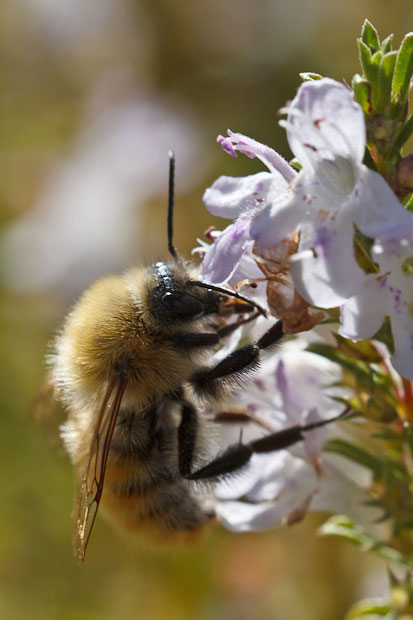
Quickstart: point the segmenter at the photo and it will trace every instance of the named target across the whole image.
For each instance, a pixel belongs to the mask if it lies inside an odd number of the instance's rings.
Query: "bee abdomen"
[[[154,479],[137,476],[130,476],[110,482],[105,489],[102,498],[102,507],[114,521],[127,530],[137,532],[141,530],[151,534],[156,538],[186,533],[199,529],[208,522],[209,516],[204,512],[185,481],[171,475],[167,475]]]
[[[204,526],[210,519],[193,493],[192,483],[181,478],[178,465],[176,428],[171,418],[158,425],[153,410],[151,416],[131,411],[122,411],[113,438],[105,478],[105,486],[102,498],[102,507],[110,517],[124,529],[133,532],[143,531],[153,538],[162,540],[181,536],[198,530]]]

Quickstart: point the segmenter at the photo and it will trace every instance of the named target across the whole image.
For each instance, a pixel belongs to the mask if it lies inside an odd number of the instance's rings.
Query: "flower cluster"
[[[306,433],[303,443],[294,445],[291,449],[254,455],[247,469],[233,479],[224,480],[216,486],[214,493],[218,500],[216,510],[218,518],[225,526],[234,531],[260,530],[294,523],[302,519],[309,510],[318,510],[345,513],[357,521],[370,526],[379,515],[377,510],[363,510],[363,503],[367,500],[361,480],[356,480],[337,463],[336,457],[330,455],[321,459],[322,446],[332,431],[330,427],[322,427]],[[333,418],[344,408],[338,397],[346,395],[346,390],[332,387],[341,377],[339,366],[320,356],[305,350],[309,339],[302,336],[289,342],[278,352],[266,359],[248,389],[237,389],[232,392],[230,402],[247,412],[251,416],[250,428],[243,428],[243,433],[252,435],[264,427],[266,433],[297,425],[303,425]],[[236,441],[238,429],[233,429],[233,437]]]
[[[322,534],[342,537],[408,569],[406,581],[394,583],[406,593],[409,608],[413,609],[413,539],[412,535],[413,477],[413,155],[405,153],[407,141],[413,132],[413,118],[408,116],[408,95],[412,77],[413,33],[406,35],[398,51],[393,50],[391,36],[380,42],[376,29],[366,20],[358,43],[363,74],[354,76],[351,87],[314,74],[306,74],[282,121],[294,159],[289,163],[269,146],[236,132],[218,136],[218,142],[227,154],[259,159],[268,170],[244,177],[221,176],[205,191],[204,201],[209,213],[232,221],[222,230],[211,230],[196,250],[201,254],[200,276],[206,283],[233,288],[256,300],[281,322],[283,334],[295,336],[285,340],[282,349],[267,354],[250,384],[232,392],[228,407],[243,412],[250,422],[234,432],[229,442],[252,440],[252,457],[239,475],[220,481],[214,489],[218,519],[229,529],[243,532],[297,522],[311,509],[346,514],[332,517],[323,527]],[[269,319],[259,318],[253,322],[241,321],[242,326],[215,355],[217,361],[234,348],[241,337],[255,343],[266,330]],[[300,429],[300,442],[263,453],[253,451],[254,446],[271,445],[256,439],[258,433],[272,433],[293,427]],[[319,424],[351,409],[353,419],[340,426]],[[372,521],[381,520],[386,528],[372,535]],[[392,603],[386,601],[381,608],[392,611]],[[227,431],[221,430],[221,440],[228,441]]]
[[[302,166],[298,173],[275,151],[243,135],[228,131],[228,137],[218,136],[218,143],[233,157],[239,152],[249,157],[258,157],[270,171],[239,178],[221,176],[204,194],[205,205],[212,214],[234,220],[206,250],[201,267],[202,278],[214,284],[233,283],[235,273],[242,274],[247,257],[253,257],[257,264],[271,265],[268,254],[284,253],[286,243],[295,251],[287,255],[284,270],[289,271],[294,292],[310,305],[326,309],[341,307],[341,333],[354,340],[369,338],[380,328],[386,315],[390,318],[395,350],[392,362],[397,371],[406,378],[413,379],[413,213],[405,208],[381,175],[364,164],[366,133],[363,111],[347,87],[327,78],[303,83],[289,107],[285,109],[288,118],[280,123],[285,127],[291,150]],[[373,242],[371,257],[372,273],[365,272],[354,249],[357,233]],[[287,313],[291,308],[291,299],[285,302]],[[297,332],[306,328],[299,322]]]

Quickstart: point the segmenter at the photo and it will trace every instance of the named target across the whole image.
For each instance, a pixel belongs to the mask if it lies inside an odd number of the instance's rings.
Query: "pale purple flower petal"
[[[359,293],[348,300],[341,306],[340,313],[340,324],[339,332],[342,336],[354,340],[371,338],[378,330],[382,324],[386,314],[386,306],[384,303],[383,292],[386,285],[387,276],[378,277],[378,274],[371,274],[366,277],[362,290]]]
[[[304,253],[301,259],[291,263],[291,271],[296,288],[301,295],[310,303],[323,308],[329,308],[341,305],[346,300],[359,291],[365,278],[365,273],[358,265],[354,257],[353,246],[353,224],[347,213],[339,212],[337,217],[320,219],[311,226],[302,227],[299,251]],[[305,250],[312,250],[305,254]]]
[[[340,469],[336,463],[337,459],[331,458],[328,454],[323,460],[323,480],[317,493],[313,496],[311,504],[311,510],[339,514],[344,514],[361,526],[370,531],[380,532],[384,537],[388,536],[388,523],[377,525],[379,520],[382,515],[381,507],[367,506],[366,503],[369,498],[365,490],[365,485],[358,480],[354,480],[347,476],[347,472]],[[334,463],[330,461],[334,459]]]
[[[279,242],[286,238],[289,234],[297,228],[305,217],[305,213],[301,205],[296,202],[295,197],[291,192],[277,197],[266,206],[255,218],[252,223],[251,230],[251,237],[263,248],[273,247]]]
[[[371,252],[381,267],[382,271],[387,270],[389,274],[386,279],[387,295],[387,312],[390,318],[395,349],[395,353],[391,358],[392,364],[402,376],[413,380],[413,213],[409,212],[410,219],[405,231],[401,231],[401,238],[385,240],[375,243]]]
[[[385,316],[389,316],[394,340],[395,352],[391,359],[392,364],[401,375],[413,380],[413,213],[406,212],[408,216],[407,221],[407,226],[396,226],[386,239],[377,240],[372,249],[373,259],[380,265],[380,273],[367,276],[361,292],[346,302],[341,310],[342,325],[340,329],[341,334],[354,340],[372,337],[379,328]]]
[[[304,434],[304,447],[310,460],[315,464],[318,464],[322,449],[327,437],[328,431],[325,425],[321,427],[314,429]],[[302,417],[302,424],[305,425],[316,423],[324,419],[320,414],[317,408],[313,407],[308,411],[306,411]]]
[[[203,198],[204,203],[208,210],[214,215],[225,218],[234,219],[256,209],[260,209],[269,202],[270,197],[284,191],[287,185],[285,180],[279,175],[276,177],[268,172],[262,172],[251,176],[236,178],[238,177],[221,176],[214,182],[212,186],[205,191]]]
[[[251,502],[263,502],[270,501],[279,497],[284,498],[288,495],[295,504],[301,504],[306,497],[316,489],[317,485],[317,481],[315,473],[306,461],[299,457],[293,455],[286,450],[281,453],[269,453],[262,455],[261,462],[261,476],[259,481],[252,485],[246,496]],[[291,510],[295,507],[291,505]]]
[[[232,274],[235,270],[245,250],[250,237],[249,231],[250,227],[250,220],[246,219],[239,219],[234,223],[227,227],[208,248],[201,265],[200,274],[202,280],[209,283],[219,285],[229,280]]]
[[[268,455],[261,454],[252,456],[248,464],[248,468],[235,473],[232,476],[219,481],[214,485],[214,496],[221,501],[227,501],[244,497],[250,492],[252,488],[259,484],[262,477],[262,471],[268,460]],[[277,453],[271,456],[275,456],[275,462],[279,463],[281,458],[283,465],[285,461],[282,453]]]
[[[391,323],[395,349],[395,353],[391,357],[391,362],[393,366],[399,374],[408,379],[413,380],[413,295],[410,291],[410,303],[401,302],[400,313],[396,318],[393,312],[391,319]]]
[[[343,85],[329,78],[302,83],[295,98],[288,109],[288,116],[287,121],[281,124],[287,128],[287,136],[291,149],[303,166],[313,165],[315,154],[325,160],[334,159],[338,156],[348,160],[353,160],[356,165],[361,164],[364,155],[365,145],[365,126],[362,108],[354,100],[351,91]]]
[[[286,459],[283,470],[279,470],[280,482],[269,477],[248,494],[248,498],[252,500],[254,496],[259,503],[252,503],[228,501],[218,502],[216,509],[216,513],[220,521],[224,526],[233,531],[252,531],[268,529],[282,524],[289,515],[296,511],[305,511],[307,502],[311,499],[311,495],[316,491],[318,483],[314,470],[303,460],[286,453]],[[285,475],[288,471],[288,483],[285,479]],[[285,484],[280,484],[281,479]]]
[[[413,227],[413,215],[401,204],[387,183],[381,175],[363,166],[360,172],[358,181],[354,189],[351,206],[354,220],[361,231],[366,235],[374,238],[378,237],[382,238],[387,232],[399,227],[402,232],[406,232]]]
[[[269,502],[266,504],[254,504],[238,501],[229,501],[225,502],[219,502],[214,509],[218,519],[222,525],[231,531],[238,532],[245,532],[269,529],[281,524],[282,520],[286,513],[284,505],[279,502]]]
[[[240,133],[233,132],[228,128],[228,137],[218,135],[217,140],[229,155],[236,157],[238,151],[250,158],[256,157],[262,161],[272,173],[276,175],[280,174],[288,182],[292,181],[295,177],[297,173],[287,162],[283,157],[271,148],[251,138]]]

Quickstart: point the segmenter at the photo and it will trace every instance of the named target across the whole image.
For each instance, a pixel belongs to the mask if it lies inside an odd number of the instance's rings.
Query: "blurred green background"
[[[261,169],[247,158],[231,159],[214,142],[229,127],[272,145],[288,157],[287,143],[277,123],[277,110],[295,94],[301,70],[349,80],[358,69],[355,40],[366,16],[374,23],[382,37],[394,31],[397,44],[413,20],[411,0],[376,1],[294,0],[140,0],[3,0],[0,7],[0,210],[2,270],[0,325],[1,403],[0,617],[6,619],[93,619],[136,618],[143,620],[219,619],[340,620],[352,602],[364,595],[379,595],[386,585],[378,565],[344,544],[317,538],[314,531],[323,516],[312,515],[295,527],[262,534],[235,535],[216,528],[195,547],[185,550],[153,549],[125,539],[98,518],[84,568],[78,568],[71,551],[73,483],[71,465],[60,447],[46,442],[41,428],[30,420],[29,409],[44,375],[44,354],[51,336],[80,290],[98,275],[136,261],[150,262],[166,255],[165,215],[168,147],[177,152],[176,245],[187,255],[213,219],[202,207],[202,191],[221,173],[240,175]]]

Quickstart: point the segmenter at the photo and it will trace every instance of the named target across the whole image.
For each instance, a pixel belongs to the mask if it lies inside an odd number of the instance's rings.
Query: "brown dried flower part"
[[[301,506],[295,509],[285,516],[282,521],[282,525],[286,526],[290,526],[296,524],[303,520],[307,513],[314,495],[312,492],[306,499]]]
[[[283,321],[284,332],[292,334],[310,330],[326,317],[323,312],[311,310],[307,301],[295,290],[290,271],[290,257],[296,252],[298,241],[298,234],[294,232],[272,248],[266,249],[260,248],[255,242],[254,249],[254,259],[267,280],[267,299],[271,314]]]

